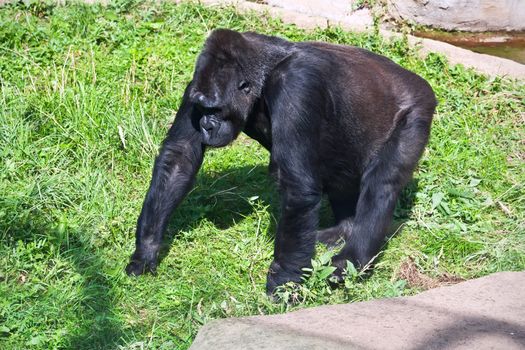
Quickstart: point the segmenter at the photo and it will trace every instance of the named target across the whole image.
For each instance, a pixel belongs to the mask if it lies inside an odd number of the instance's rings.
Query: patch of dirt
[[[411,257],[402,263],[396,275],[399,278],[407,281],[408,286],[412,288],[419,288],[425,290],[434,288],[442,286],[451,285],[464,281],[465,279],[455,275],[447,273],[444,273],[437,277],[432,277],[425,274],[420,271],[418,267],[415,263]]]
[[[27,280],[28,275],[27,272],[23,271],[24,272],[21,272],[18,278],[18,283],[20,284],[24,284]]]

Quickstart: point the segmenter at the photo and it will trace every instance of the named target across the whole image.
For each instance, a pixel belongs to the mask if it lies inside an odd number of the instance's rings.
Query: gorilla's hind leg
[[[361,180],[360,193],[355,216],[350,234],[342,250],[333,260],[333,264],[338,268],[335,275],[340,275],[348,259],[358,267],[362,268],[368,265],[377,254],[383,243],[393,216],[393,212],[399,193],[408,182],[428,140],[432,111],[411,110],[400,121],[382,148],[366,168]]]

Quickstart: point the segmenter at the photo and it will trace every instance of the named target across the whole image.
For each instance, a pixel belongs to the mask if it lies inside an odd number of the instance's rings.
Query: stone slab
[[[309,308],[287,314],[215,320],[202,327],[190,349],[194,350],[307,349],[487,349],[525,349],[525,272],[503,272],[449,286],[433,289],[414,296],[376,300],[365,302]]]

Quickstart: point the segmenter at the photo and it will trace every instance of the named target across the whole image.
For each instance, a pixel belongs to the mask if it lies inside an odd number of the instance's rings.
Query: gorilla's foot
[[[339,254],[334,256],[331,263],[332,266],[336,267],[336,270],[331,275],[330,279],[332,286],[336,286],[344,283],[345,278],[350,274],[350,278],[354,278],[356,273],[361,277],[367,277],[371,271],[373,260],[374,257],[362,257],[362,261],[366,261],[366,264],[360,264],[357,259],[347,256],[343,254]],[[348,263],[351,263],[354,267],[354,269],[349,268]]]
[[[273,296],[277,288],[289,282],[300,283],[302,282],[301,275],[302,277],[301,269],[299,268],[290,270],[282,268],[284,267],[274,260],[271,264],[268,272],[267,279],[266,289],[269,296]]]

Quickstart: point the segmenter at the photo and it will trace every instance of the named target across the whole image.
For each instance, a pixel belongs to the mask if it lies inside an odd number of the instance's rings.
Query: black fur
[[[209,37],[197,62],[192,82],[187,87],[181,107],[156,160],[150,187],[137,224],[136,249],[126,270],[133,275],[155,270],[161,240],[170,214],[190,189],[201,163],[206,146],[220,147],[229,144],[242,131],[259,142],[271,152],[271,170],[277,180],[281,196],[281,218],[276,232],[274,258],[268,274],[267,289],[271,294],[276,287],[290,281],[301,282],[302,267],[309,267],[317,238],[328,245],[343,237],[346,244],[332,262],[337,268],[335,275],[339,277],[347,259],[360,267],[365,266],[378,252],[384,240],[398,195],[409,180],[428,140],[436,101],[430,85],[417,75],[400,67],[389,59],[359,48],[318,42],[293,43],[277,38],[251,33],[239,33],[228,30],[215,30]],[[318,213],[323,193],[328,196],[337,222],[334,227],[318,232]]]

